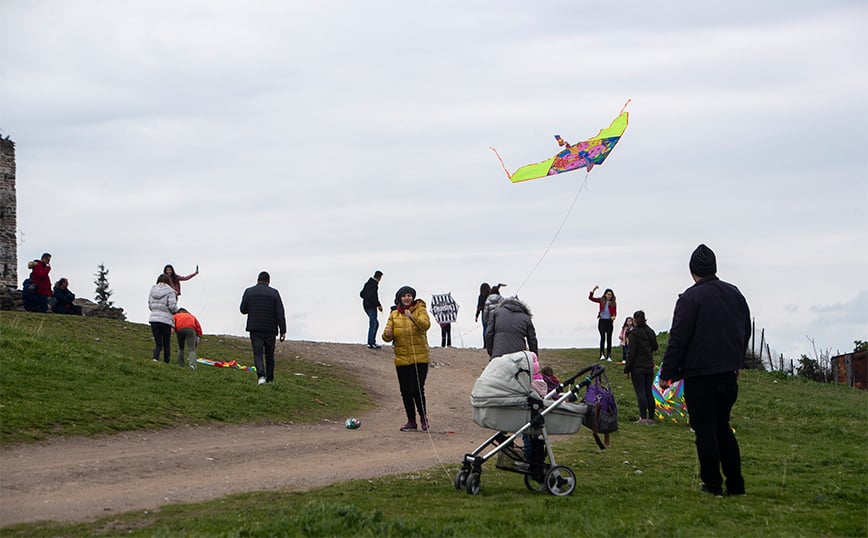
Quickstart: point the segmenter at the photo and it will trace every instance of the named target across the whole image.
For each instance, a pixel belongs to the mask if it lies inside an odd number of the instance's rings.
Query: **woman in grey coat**
[[[173,314],[177,311],[177,298],[175,290],[171,287],[169,277],[162,273],[158,278],[156,283],[150,290],[148,303],[150,312],[149,319],[155,343],[152,359],[158,362],[161,349],[164,355],[164,363],[170,363],[171,330],[174,326]]]
[[[538,354],[538,344],[530,310],[527,305],[516,297],[510,297],[502,301],[491,313],[485,332],[485,345],[490,357],[496,357],[519,351],[529,350]]]

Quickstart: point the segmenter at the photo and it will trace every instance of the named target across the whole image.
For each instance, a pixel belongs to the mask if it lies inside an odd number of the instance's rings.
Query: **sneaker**
[[[643,424],[645,423],[645,419],[640,418],[633,423],[636,424]]]
[[[605,361],[606,359],[605,355],[601,355],[600,359],[598,360],[602,361]]]
[[[645,425],[655,425],[655,421],[652,419],[643,419],[641,423]]]
[[[188,366],[193,370],[196,370],[197,369],[197,365],[192,363]]]
[[[612,361],[611,357],[607,357],[606,360],[608,362],[612,362]]]
[[[259,377],[258,380],[258,385],[262,385],[266,383],[266,378],[264,377]]]
[[[153,362],[159,362],[159,359],[155,358],[153,360],[152,358]]]
[[[417,426],[415,422],[409,422],[400,428],[400,431],[415,431],[417,430]]]
[[[426,418],[422,418],[420,421],[420,426],[422,431],[428,431],[429,427],[429,424]]]

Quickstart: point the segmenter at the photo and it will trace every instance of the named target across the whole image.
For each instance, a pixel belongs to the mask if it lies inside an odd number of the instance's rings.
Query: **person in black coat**
[[[274,363],[275,339],[278,334],[281,342],[285,340],[286,328],[285,311],[279,292],[270,286],[270,274],[264,271],[259,274],[256,285],[248,288],[244,292],[240,307],[241,313],[247,315],[246,329],[249,333],[253,349],[254,363],[258,377],[258,384],[271,383],[274,379]]]
[[[370,349],[379,349],[382,347],[376,344],[376,335],[379,327],[378,312],[382,312],[383,309],[378,297],[378,286],[383,274],[381,270],[377,270],[372,277],[367,280],[359,294],[362,299],[362,306],[369,319],[369,325],[367,337],[367,347]]]
[[[650,425],[654,425],[655,402],[652,389],[654,374],[654,367],[653,354],[658,348],[656,336],[653,330],[647,325],[644,311],[639,310],[633,314],[633,328],[629,333],[629,342],[627,346],[627,356],[624,368],[624,372],[631,380],[636,394],[640,417],[637,423]]]
[[[53,312],[59,314],[82,315],[82,307],[74,304],[75,294],[68,289],[68,279],[64,277],[60,279],[56,282],[53,290],[52,309]]]
[[[737,287],[718,279],[715,253],[702,243],[692,253],[689,266],[695,284],[682,293],[676,303],[668,345],[661,367],[659,386],[664,390],[675,380],[684,379],[684,397],[689,410],[690,424],[696,434],[696,446],[704,492],[716,495],[745,495],[745,485],[741,470],[740,448],[730,425],[731,410],[738,397],[738,375],[743,366],[751,332],[750,312],[747,302]],[[723,490],[722,470],[726,478],[726,490]]]

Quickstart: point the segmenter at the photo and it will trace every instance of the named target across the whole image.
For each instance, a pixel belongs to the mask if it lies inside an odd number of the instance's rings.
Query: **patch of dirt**
[[[363,422],[358,430],[346,430],[343,420],[291,425],[218,425],[132,432],[97,438],[57,438],[44,442],[3,447],[0,453],[0,522],[2,526],[43,520],[82,521],[134,510],[153,510],[166,504],[206,501],[234,493],[276,489],[305,490],[351,479],[364,479],[460,463],[463,455],[475,449],[493,433],[472,423],[469,395],[474,382],[489,360],[484,350],[461,348],[433,348],[426,389],[431,431],[399,432],[405,420],[390,347],[372,351],[361,345],[295,341],[278,344],[278,357],[291,354],[345,368],[367,389],[377,403],[376,408],[357,417]],[[251,390],[268,390],[251,383]]]

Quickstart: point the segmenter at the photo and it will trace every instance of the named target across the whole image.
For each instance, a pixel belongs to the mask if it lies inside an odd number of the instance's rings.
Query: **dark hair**
[[[543,366],[540,370],[540,374],[547,376],[553,376],[554,374],[552,367],[547,365],[548,366]]]
[[[163,273],[158,276],[156,283],[158,284],[161,283],[171,285],[171,280],[169,276]]]
[[[258,274],[257,282],[265,283],[269,283],[270,281],[270,276],[268,272],[264,271],[263,271]]]
[[[646,325],[646,319],[644,311],[638,310],[633,314],[634,326],[641,327]]]
[[[56,288],[64,283],[68,283],[68,279],[65,277],[63,277],[56,281],[55,286]]]
[[[188,313],[190,312],[186,309],[182,307],[177,310],[177,313]]]
[[[487,282],[483,282],[480,287],[480,295],[486,296],[487,297],[491,292],[491,287]]]
[[[45,259],[47,257],[51,257],[53,256],[49,253],[45,252],[46,253],[43,253],[40,259]]]
[[[377,269],[374,273],[373,277],[376,279],[380,279],[381,278],[383,274],[382,271],[378,270]]]

